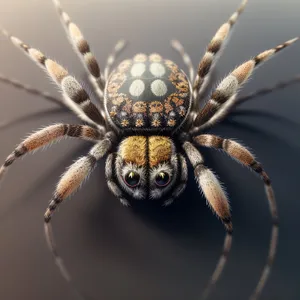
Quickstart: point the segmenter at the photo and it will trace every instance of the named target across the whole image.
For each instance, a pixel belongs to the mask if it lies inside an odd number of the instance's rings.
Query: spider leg
[[[97,130],[89,126],[85,125],[56,124],[46,127],[32,134],[16,147],[16,149],[9,155],[0,169],[0,181],[4,175],[12,164],[19,158],[24,155],[28,153],[50,144],[64,137],[76,137],[82,139],[91,141],[96,142],[104,136]]]
[[[217,178],[212,171],[207,168],[204,164],[203,158],[199,151],[195,147],[192,143],[187,141],[183,143],[183,148],[189,159],[194,169],[196,179],[200,188],[203,192],[208,204],[211,208],[221,220],[224,225],[226,230],[226,234],[222,253],[220,258],[215,269],[211,278],[203,294],[203,299],[207,299],[211,291],[215,285],[223,270],[227,260],[227,258],[231,248],[233,228],[231,218],[230,207],[226,195],[221,186]]]
[[[183,191],[185,189],[188,177],[188,171],[186,161],[184,157],[180,154],[178,156],[180,167],[180,171],[181,176],[178,183],[177,184],[176,188],[173,191],[169,199],[165,200],[163,204],[165,206],[167,206],[173,203],[174,199],[178,197]]]
[[[126,198],[125,199],[124,194],[123,192],[115,182],[114,177],[114,161],[117,155],[117,153],[112,153],[110,154],[109,154],[106,160],[105,169],[105,173],[107,181],[108,186],[110,190],[120,201],[124,206],[128,206],[130,205]]]
[[[104,77],[105,81],[107,81],[110,74],[110,70],[113,65],[114,64],[116,59],[122,51],[126,47],[126,43],[127,44],[125,40],[121,39],[122,40],[119,40],[112,51],[112,52],[109,56],[107,60],[106,66],[104,70]]]
[[[43,53],[36,49],[29,46],[24,43],[19,39],[15,37],[10,35],[6,30],[0,29],[5,36],[10,39],[15,46],[22,50],[39,66],[49,74],[52,79],[61,89],[63,93],[63,97],[65,105],[67,106],[78,115],[78,117],[85,121],[98,127],[98,129],[104,131],[105,122],[105,118],[101,115],[98,109],[91,101],[87,93],[75,78],[69,75],[66,69],[65,69],[60,65],[56,62],[46,57]]]
[[[231,16],[228,21],[221,26],[216,33],[213,38],[210,42],[204,55],[199,64],[196,77],[193,86],[193,94],[195,101],[199,99],[209,80],[210,75],[212,70],[220,55],[225,43],[229,36],[231,30],[233,26],[236,22],[239,16],[243,11],[246,5],[248,0],[244,0],[239,7]]]
[[[241,104],[249,100],[253,99],[257,97],[264,96],[274,92],[275,91],[283,89],[289,86],[300,82],[300,75],[297,75],[293,78],[289,79],[289,80],[276,83],[275,85],[270,87],[262,88],[247,95],[238,97],[235,102],[235,103],[232,108],[232,109]]]
[[[45,234],[48,246],[61,273],[63,277],[71,286],[78,296],[82,299],[87,299],[84,295],[72,285],[72,280],[70,275],[66,268],[62,259],[58,253],[55,243],[50,222],[53,215],[58,206],[68,197],[80,187],[85,179],[88,177],[96,166],[98,160],[99,160],[110,150],[112,143],[109,138],[105,138],[100,141],[91,149],[87,155],[80,158],[71,165],[63,175],[60,180],[44,216],[44,220]]]
[[[212,93],[211,97],[203,108],[198,114],[193,123],[194,128],[192,128],[191,133],[195,134],[199,131],[204,129],[210,127],[219,121],[223,116],[228,114],[228,110],[236,101],[236,97],[239,89],[247,80],[254,70],[256,68],[275,54],[293,43],[298,40],[298,38],[294,38],[280,45],[271,49],[265,51],[259,54],[253,58],[240,65],[221,81],[216,90]]]
[[[67,107],[64,103],[62,99],[57,98],[51,95],[47,92],[36,89],[26,84],[23,84],[17,80],[12,78],[9,78],[5,76],[2,74],[0,74],[0,80],[1,82],[12,86],[18,89],[23,90],[28,93],[34,95],[39,96],[53,103],[57,104],[62,107]]]
[[[91,51],[88,43],[85,39],[83,35],[77,25],[73,23],[67,13],[63,11],[59,0],[53,0],[54,5],[59,16],[61,22],[69,38],[70,43],[71,43],[83,64],[88,75],[89,80],[94,88],[99,100],[101,107],[101,111],[103,108],[103,93],[105,84],[102,78],[99,65],[95,57]]]
[[[181,56],[184,62],[188,69],[189,74],[189,78],[190,82],[193,82],[194,78],[195,71],[190,57],[185,51],[185,50],[182,44],[177,40],[172,40],[171,43],[172,48],[176,50]]]
[[[210,135],[205,134],[194,137],[195,142],[202,146],[209,147],[217,149],[222,149],[233,158],[254,171],[259,174],[265,185],[265,189],[267,197],[269,203],[270,211],[272,219],[272,230],[269,249],[268,257],[261,276],[257,285],[250,299],[255,300],[259,297],[265,285],[270,273],[275,257],[277,247],[278,237],[278,226],[279,222],[276,202],[270,179],[267,174],[263,169],[260,163],[256,161],[254,157],[248,149],[236,142],[228,139],[224,139],[218,136]]]

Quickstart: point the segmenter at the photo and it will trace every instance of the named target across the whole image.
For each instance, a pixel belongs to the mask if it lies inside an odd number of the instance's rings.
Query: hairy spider
[[[105,172],[109,189],[126,206],[135,200],[150,199],[154,201],[161,201],[162,205],[168,206],[184,191],[187,180],[187,158],[193,166],[197,182],[210,207],[223,222],[227,232],[221,256],[202,298],[207,298],[212,288],[221,274],[231,247],[233,229],[229,204],[226,196],[218,180],[212,171],[206,167],[198,146],[221,149],[239,162],[258,173],[264,183],[273,223],[268,258],[258,283],[251,297],[252,300],[258,298],[265,284],[275,257],[278,234],[278,215],[273,191],[269,177],[262,166],[246,148],[235,141],[204,133],[206,129],[211,127],[225,118],[242,99],[237,97],[238,91],[257,67],[276,53],[295,42],[297,37],[278,46],[262,52],[239,66],[222,80],[203,107],[199,109],[199,103],[204,100],[203,93],[209,81],[212,70],[232,28],[248,0],[244,0],[239,8],[218,30],[209,44],[196,72],[196,76],[190,59],[178,41],[172,41],[172,45],[181,55],[189,70],[189,77],[173,62],[163,58],[158,54],[137,54],[131,59],[124,60],[110,73],[116,57],[125,46],[124,40],[118,42],[108,59],[106,68],[102,74],[89,45],[76,25],[62,9],[58,0],[53,0],[61,21],[75,50],[82,61],[99,101],[99,107],[93,104],[87,91],[58,63],[48,58],[40,51],[26,44],[3,29],[2,33],[10,39],[14,45],[21,49],[47,73],[61,89],[63,97],[59,99],[10,79],[1,76],[0,80],[25,90],[30,93],[37,94],[68,108],[88,125],[54,124],[34,133],[24,140],[8,157],[0,170],[0,179],[17,158],[64,137],[75,137],[93,142],[94,145],[86,156],[79,158],[63,175],[58,184],[44,216],[46,238],[60,270],[66,280],[71,283],[71,278],[56,250],[50,225],[51,218],[59,205],[78,188],[94,169],[98,161],[107,154]],[[257,91],[243,100],[249,99],[259,94],[270,92],[275,89]],[[297,78],[275,87],[283,87],[300,79]]]

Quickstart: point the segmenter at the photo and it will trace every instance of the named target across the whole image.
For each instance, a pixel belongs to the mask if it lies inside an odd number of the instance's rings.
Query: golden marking
[[[145,62],[147,60],[147,56],[144,54],[138,54],[136,55],[135,55],[133,59],[134,59],[135,62]]]
[[[154,127],[159,127],[161,125],[161,121],[156,119],[152,121],[151,125]]]
[[[115,111],[111,111],[110,114],[111,117],[115,117],[117,114],[117,112]]]
[[[175,119],[171,119],[169,120],[168,121],[168,126],[172,127],[176,125],[176,120]]]
[[[123,140],[120,145],[118,153],[122,158],[125,162],[129,163],[130,162],[135,164],[138,166],[145,166],[147,162],[146,155],[146,137],[142,136],[132,136]]]
[[[141,119],[137,119],[135,125],[137,127],[142,127],[144,125],[144,121]]]
[[[149,139],[149,163],[150,167],[154,167],[163,162],[168,161],[171,159],[172,152],[172,148],[173,144],[170,138],[162,136],[150,136]]]
[[[122,120],[121,123],[122,127],[127,127],[129,125],[129,121],[126,119]]]
[[[161,62],[162,58],[159,54],[155,53],[151,54],[149,57],[149,61],[154,62]]]

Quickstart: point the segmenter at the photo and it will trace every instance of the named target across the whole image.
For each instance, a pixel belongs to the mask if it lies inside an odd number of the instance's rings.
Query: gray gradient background
[[[224,232],[221,224],[207,207],[194,181],[191,170],[188,188],[172,207],[164,209],[144,204],[132,209],[122,207],[108,190],[104,177],[104,163],[102,162],[81,190],[63,205],[53,220],[58,247],[78,286],[95,299],[116,299],[167,300],[198,299],[217,262],[223,242]],[[59,273],[46,246],[43,230],[43,214],[60,175],[71,162],[88,150],[88,143],[69,140],[53,146],[49,150],[30,155],[13,165],[1,189],[0,214],[0,298],[5,300],[34,299],[75,299]],[[256,99],[238,109],[273,113],[275,118],[254,114],[241,114],[232,118],[238,125],[221,124],[212,131],[225,137],[235,138],[252,148],[272,179],[277,197],[281,222],[278,254],[271,277],[261,298],[267,300],[300,299],[299,183],[299,159],[300,138],[299,115],[300,111],[299,86],[294,86],[270,96]],[[117,40],[122,36],[131,42],[122,58],[131,57],[137,52],[158,52],[183,66],[180,57],[169,47],[169,40],[175,36],[184,44],[194,63],[197,64],[207,44],[221,23],[225,21],[239,4],[239,0],[222,1],[212,0],[161,1],[157,0],[107,0],[71,1],[63,0],[63,7],[82,29],[101,65],[105,65],[106,57]],[[205,152],[207,164],[215,170],[227,188],[231,202],[235,229],[233,247],[226,269],[211,299],[247,299],[256,284],[267,255],[270,230],[270,217],[262,183],[253,174],[224,155],[211,150]],[[240,19],[218,66],[216,78],[220,79],[239,63],[260,52],[298,35],[300,31],[300,2],[296,0],[277,1],[265,0],[251,0]],[[68,42],[50,0],[18,0],[0,1],[0,21],[8,30],[60,62],[79,78],[83,76],[82,68]],[[17,49],[1,36],[0,43],[0,72],[44,90],[57,93],[56,88],[47,80],[47,76]],[[293,76],[300,71],[299,53],[300,47],[299,42],[257,70],[242,94]],[[0,121],[7,120],[56,106],[1,83]],[[0,131],[0,158],[2,162],[26,134],[44,125],[59,121],[78,122],[69,112],[41,116]]]

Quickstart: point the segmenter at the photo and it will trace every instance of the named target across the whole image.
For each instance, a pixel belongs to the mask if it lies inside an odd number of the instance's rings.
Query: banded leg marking
[[[80,158],[74,163],[70,167],[63,175],[58,184],[56,190],[44,215],[44,224],[45,234],[48,246],[51,252],[63,278],[69,283],[74,291],[80,299],[86,299],[86,296],[73,285],[72,279],[62,259],[57,250],[51,224],[51,219],[55,211],[60,204],[81,186],[84,180],[88,177],[95,167],[98,160],[102,158],[110,149],[112,144],[109,139],[105,138],[97,143],[89,152],[86,156]]]
[[[298,38],[294,38],[280,45],[271,49],[265,51],[259,54],[252,59],[247,61],[239,66],[234,70],[226,77],[221,82],[218,86],[216,90],[212,93],[211,97],[203,108],[199,113],[195,119],[193,125],[197,127],[194,127],[191,131],[192,134],[195,134],[200,131],[213,125],[221,119],[223,115],[228,113],[228,109],[233,106],[236,102],[236,98],[239,88],[245,83],[256,67],[260,65],[264,62],[270,58],[275,54],[293,43],[298,40]]]
[[[66,136],[70,137],[74,137],[90,141],[97,142],[102,136],[98,131],[91,127],[86,125],[55,124],[47,127],[36,132],[32,134],[16,147],[16,149],[9,155],[0,169],[0,181],[4,175],[12,164],[20,157],[28,153],[50,144]]]
[[[206,86],[214,64],[215,64],[221,51],[224,47],[224,44],[228,37],[231,30],[233,26],[236,22],[239,16],[243,11],[247,3],[247,0],[244,0],[236,11],[231,16],[227,22],[220,27],[211,41],[208,46],[206,52],[200,62],[198,68],[196,77],[194,82],[193,89],[193,94],[195,99],[199,98]]]
[[[270,241],[269,251],[266,264],[263,269],[262,274],[256,287],[250,299],[255,300],[259,297],[265,285],[270,273],[275,257],[277,247],[278,239],[278,228],[279,222],[278,215],[277,206],[275,198],[270,179],[260,163],[256,161],[253,155],[250,151],[240,144],[236,142],[229,139],[224,139],[220,137],[212,135],[199,135],[194,138],[195,142],[202,146],[209,147],[217,149],[222,149],[229,155],[236,160],[254,171],[259,175],[263,181],[265,185],[265,189],[269,205],[271,215],[272,219],[272,229]]]
[[[76,24],[72,22],[68,14],[63,10],[59,0],[53,0],[54,5],[59,16],[61,22],[68,36],[71,43],[83,64],[88,74],[88,77],[98,96],[101,106],[103,106],[103,92],[105,84],[102,79],[99,65],[95,57],[91,51],[89,44]]]
[[[110,74],[111,67],[112,67],[115,62],[116,59],[122,51],[126,46],[126,41],[123,39],[122,39],[118,41],[114,48],[112,52],[109,56],[107,60],[106,66],[104,70],[104,77],[105,81],[107,81]]]
[[[208,204],[213,211],[220,218],[224,225],[226,230],[226,234],[222,253],[220,258],[203,294],[203,299],[207,299],[209,295],[214,287],[217,281],[221,275],[227,261],[227,258],[231,248],[233,228],[231,218],[230,207],[228,202],[227,197],[214,173],[205,166],[203,165],[204,161],[202,156],[192,143],[188,142],[183,143],[183,148],[189,159],[194,169],[196,179],[198,183],[199,187],[203,192]]]
[[[105,120],[102,116],[97,108],[91,101],[87,93],[78,82],[75,78],[69,75],[66,69],[53,60],[47,58],[43,53],[36,49],[29,46],[24,43],[19,39],[11,35],[5,30],[1,29],[2,33],[11,40],[14,45],[25,52],[35,63],[49,74],[52,79],[62,90],[64,102],[69,108],[73,111],[83,120],[89,123],[98,126],[98,130],[104,131]]]
[[[194,78],[195,71],[190,57],[186,52],[182,44],[177,40],[172,40],[171,42],[171,46],[180,54],[184,62],[188,69],[189,77],[190,82],[193,82]]]

